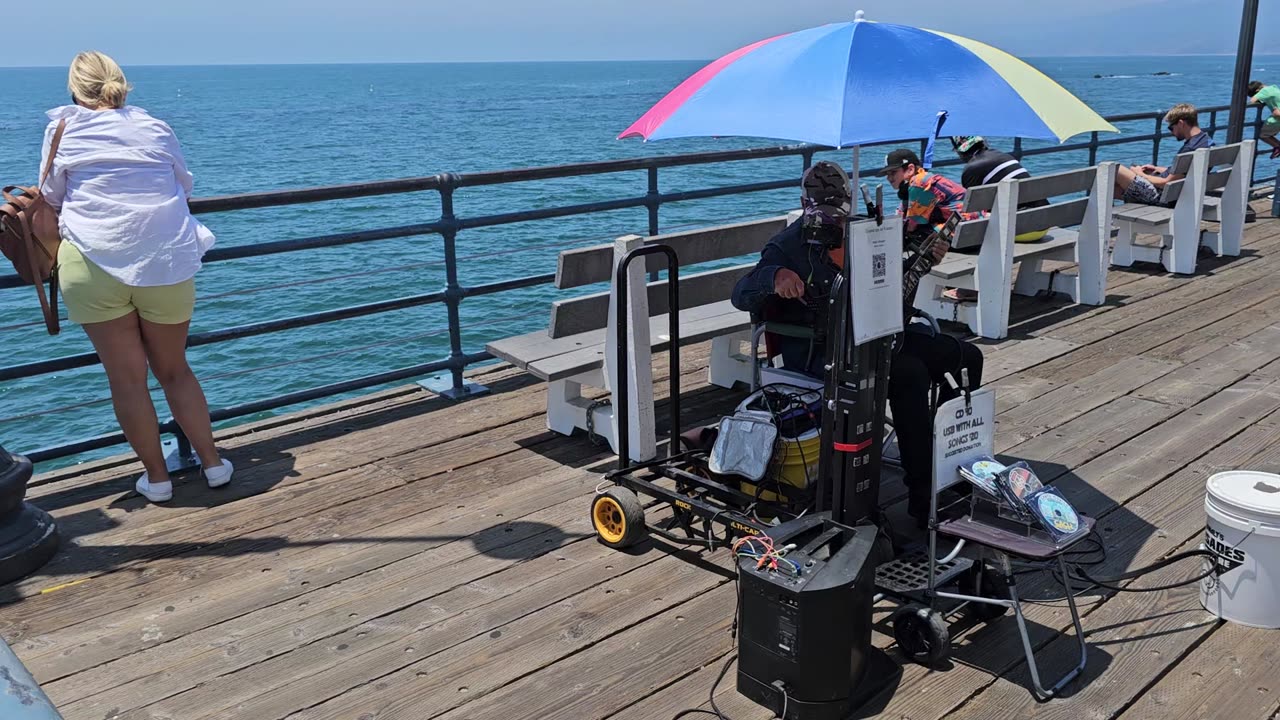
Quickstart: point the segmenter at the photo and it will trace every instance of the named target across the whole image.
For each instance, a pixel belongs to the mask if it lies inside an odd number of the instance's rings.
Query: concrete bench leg
[[[1172,247],[1164,256],[1164,267],[1170,272],[1177,274],[1193,275],[1195,271],[1197,253],[1199,245],[1199,235],[1197,231],[1194,235],[1187,233],[1171,236],[1164,236],[1165,247]]]
[[[1200,235],[1200,246],[1210,249],[1219,257],[1224,255],[1221,245],[1223,240],[1220,231],[1203,230]]]
[[[1048,285],[1047,274],[1042,271],[1042,260],[1037,258],[1033,258],[1018,262],[1017,274],[1012,291],[1015,294],[1026,296],[1035,296],[1038,292],[1049,289]]]
[[[603,373],[598,369],[577,376],[550,382],[548,386],[547,413],[547,427],[554,432],[568,436],[577,429],[588,430],[587,414],[594,402],[582,396],[581,392],[584,385],[591,387],[604,387]],[[592,411],[594,433],[606,439],[616,453],[616,439],[613,429],[611,404],[597,404]]]
[[[1134,244],[1135,236],[1134,227],[1132,223],[1121,220],[1116,223],[1118,233],[1116,237],[1111,257],[1111,265],[1119,267],[1131,267],[1135,261],[1134,252]]]
[[[708,380],[712,385],[732,389],[737,381],[749,386],[753,383],[755,372],[753,359],[742,351],[742,344],[751,342],[750,332],[742,332],[713,338],[708,373]]]

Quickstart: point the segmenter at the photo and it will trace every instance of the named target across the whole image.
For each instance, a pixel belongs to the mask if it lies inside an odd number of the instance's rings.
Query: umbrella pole
[[[852,171],[850,175],[853,187],[856,189],[860,183],[860,145],[855,145],[852,149]]]

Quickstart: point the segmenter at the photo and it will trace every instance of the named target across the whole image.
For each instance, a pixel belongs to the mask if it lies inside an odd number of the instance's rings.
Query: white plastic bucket
[[[1280,629],[1280,475],[1250,471],[1229,471],[1211,475],[1206,484],[1205,508],[1208,519],[1203,547],[1213,552],[1226,572],[1219,576],[1206,578],[1201,583],[1201,600],[1206,610],[1223,619],[1252,627]]]

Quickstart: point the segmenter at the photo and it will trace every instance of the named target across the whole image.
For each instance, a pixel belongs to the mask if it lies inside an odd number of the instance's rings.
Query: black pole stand
[[[24,501],[26,486],[32,474],[32,464],[26,457],[10,454],[0,445],[0,584],[11,582],[29,574],[45,564],[58,549],[59,537],[55,522],[48,513]]]

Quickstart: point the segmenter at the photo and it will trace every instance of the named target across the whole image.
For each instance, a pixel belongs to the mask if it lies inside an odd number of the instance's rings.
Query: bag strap
[[[51,171],[56,154],[66,127],[66,119],[63,117],[60,121],[51,142],[49,154],[38,185],[36,189],[42,189],[46,180]]]
[[[59,330],[59,320],[56,309],[56,295],[52,307],[46,294],[34,251],[33,235],[31,231],[30,223],[26,215],[20,215],[21,230],[28,247],[27,253],[29,265],[47,329],[50,335],[56,335]]]

